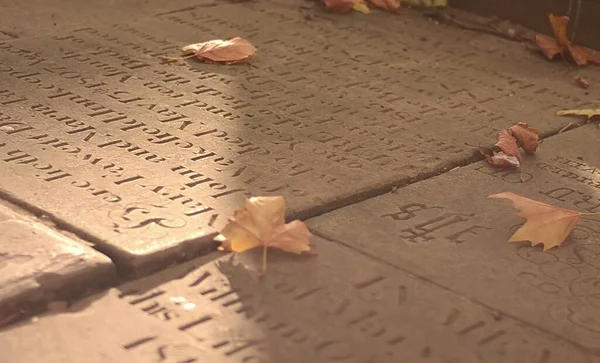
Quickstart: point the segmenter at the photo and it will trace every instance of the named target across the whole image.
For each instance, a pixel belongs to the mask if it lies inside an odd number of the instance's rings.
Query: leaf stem
[[[265,276],[267,269],[267,252],[268,246],[269,245],[265,244],[263,246],[263,252],[262,267],[262,271],[259,275],[260,280],[261,279]]]
[[[600,215],[600,212],[588,213],[581,213],[581,212],[578,214],[583,215]]]
[[[190,55],[182,57],[178,57],[162,56],[160,57],[164,60],[171,61],[183,60],[191,58],[195,56],[195,54],[190,54]]]

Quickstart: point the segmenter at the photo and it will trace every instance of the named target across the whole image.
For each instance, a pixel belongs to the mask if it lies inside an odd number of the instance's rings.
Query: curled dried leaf
[[[219,62],[231,64],[238,63],[246,61],[256,53],[256,49],[253,44],[246,40],[238,37],[236,37],[229,40],[222,40],[218,39],[200,43],[191,44],[182,48],[182,51],[186,53],[193,53],[196,57],[213,62]]]
[[[570,20],[569,16],[556,16],[553,14],[549,14],[548,16],[554,35],[556,41],[559,46],[563,47],[563,49],[571,45],[571,43],[567,36],[567,27]]]
[[[546,36],[538,34],[534,38],[537,45],[542,51],[548,59],[552,59],[558,54],[562,54],[567,51],[578,66],[584,65],[590,62],[600,64],[600,53],[597,52],[590,49],[574,45],[572,43],[568,38],[567,33],[567,28],[570,18],[567,16],[556,16],[552,14],[549,14],[549,19],[554,35],[554,39]]]
[[[400,0],[369,0],[372,5],[386,11],[393,13],[398,13],[401,7]]]
[[[536,152],[539,145],[539,131],[531,127],[525,123],[520,122],[515,125],[509,128],[508,130],[510,133],[516,140],[518,144],[525,152],[530,154]]]
[[[516,140],[511,134],[508,130],[503,130],[498,133],[498,141],[494,146],[498,148],[507,156],[511,156],[517,158],[521,163],[521,157]]]
[[[494,166],[504,168],[511,168],[515,167],[517,168],[521,166],[519,159],[513,156],[509,156],[505,154],[501,151],[500,152],[492,151],[491,155],[480,149],[480,153],[484,156],[489,163]]]
[[[534,40],[537,45],[547,58],[551,60],[557,55],[564,52],[564,47],[560,46],[554,39],[550,37],[545,35],[538,34],[534,36]]]
[[[334,12],[339,13],[345,13],[350,11],[354,8],[355,4],[355,0],[323,0],[324,5],[325,3],[326,8]]]
[[[578,222],[581,215],[579,212],[556,207],[517,195],[517,194],[509,192],[505,192],[489,196],[489,198],[502,198],[511,200],[514,206],[519,212],[519,216],[526,219],[526,223],[513,234],[508,242],[530,241],[533,247],[542,243],[544,251],[561,245]]]

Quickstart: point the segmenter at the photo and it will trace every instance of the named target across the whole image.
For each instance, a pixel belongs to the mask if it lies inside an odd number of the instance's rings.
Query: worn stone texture
[[[39,318],[36,322],[19,326],[0,335],[0,347],[6,360],[36,362],[43,356],[45,362],[77,361],[85,358],[89,362],[149,361],[162,359],[177,362],[366,362],[389,363],[401,361],[414,362],[523,362],[592,362],[592,357],[573,345],[444,289],[368,258],[338,244],[315,237],[319,257],[292,256],[272,251],[266,277],[258,281],[256,268],[262,251],[254,251],[234,257],[228,255],[211,262],[214,256],[193,261],[122,286],[73,308],[69,311]]]
[[[376,12],[369,16],[328,14],[319,7],[303,9],[300,3],[276,1],[193,6],[185,11],[185,2],[169,4],[183,11],[162,14],[151,4],[136,17],[107,19],[104,25],[94,21],[0,42],[0,158],[7,173],[0,176],[0,190],[5,198],[46,211],[58,222],[84,235],[128,272],[142,274],[204,251],[216,231],[248,195],[283,195],[289,203],[288,216],[306,218],[469,162],[474,156],[470,144],[492,144],[497,131],[517,121],[531,121],[545,134],[558,131],[567,121],[552,115],[558,108],[593,107],[599,96],[576,88],[564,68],[515,43],[438,25],[409,10],[400,17]],[[158,57],[165,54],[178,55],[179,47],[196,41],[243,36],[259,47],[253,63],[230,66],[205,64],[195,60],[164,64]],[[48,21],[47,8],[27,1],[39,16]],[[591,81],[600,80],[598,70],[589,68],[584,75]],[[96,13],[100,19],[112,3],[107,3]],[[27,182],[14,183],[14,175]],[[80,4],[74,14],[86,11]]]
[[[505,243],[523,223],[508,201],[486,198],[493,194],[508,191],[549,204],[588,213],[600,211],[599,143],[600,131],[596,125],[588,125],[545,140],[537,154],[524,157],[524,183],[520,183],[518,172],[494,169],[483,162],[454,170],[448,173],[336,211],[308,221],[309,226],[317,233],[443,286],[462,295],[584,346],[599,353],[600,329],[599,271],[600,267],[600,223],[595,216],[583,216],[563,246],[542,253],[542,247],[531,247],[529,243]]]
[[[6,0],[0,3],[0,40],[5,36],[13,39],[28,37],[34,37],[90,25],[100,26],[117,22],[126,22],[150,16],[161,14],[169,14],[184,9],[200,8],[204,6],[209,6],[215,2],[211,0],[171,0],[167,1],[157,0],[124,0],[98,1],[54,0],[50,1],[40,0]]]
[[[0,326],[18,318],[22,313],[26,314],[42,309],[47,302],[72,299],[87,291],[102,287],[115,280],[116,275],[114,266],[108,258],[88,247],[54,231],[39,222],[18,214],[5,205],[0,205]]]

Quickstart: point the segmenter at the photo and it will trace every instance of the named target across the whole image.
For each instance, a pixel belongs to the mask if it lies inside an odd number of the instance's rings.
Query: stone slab
[[[121,22],[125,22],[161,14],[168,14],[175,13],[182,9],[200,8],[204,6],[210,6],[217,2],[212,0],[172,0],[168,1],[154,0],[132,0],[100,1],[92,0],[84,2],[73,0],[52,0],[48,1],[42,0],[4,0],[0,5],[0,40],[3,33],[9,33],[11,38],[17,38],[36,37],[92,24],[99,26]]]
[[[23,324],[0,334],[0,347],[6,360],[36,362],[43,356],[45,362],[78,361],[84,356],[89,362],[146,361],[199,362],[308,362],[389,363],[402,361],[413,362],[508,362],[525,363],[594,362],[594,358],[576,346],[439,287],[357,253],[336,243],[315,237],[319,257],[297,257],[275,252],[271,253],[266,278],[258,280],[255,268],[261,257],[261,250],[233,257],[227,255],[212,261],[208,258],[199,259],[122,286],[99,297],[86,301],[67,312],[41,317],[33,323]]]
[[[28,314],[44,309],[47,302],[72,299],[92,290],[103,287],[115,280],[116,274],[114,266],[109,258],[88,247],[54,231],[40,222],[16,213],[7,206],[0,203],[0,326],[19,318],[21,314]]]
[[[600,252],[600,222],[592,217],[583,217],[563,246],[546,252],[527,243],[507,243],[508,239],[523,222],[507,201],[488,199],[488,195],[508,191],[560,207],[591,213],[600,211],[599,142],[600,128],[591,124],[545,140],[537,154],[524,159],[524,183],[519,182],[519,174],[512,171],[494,169],[482,162],[459,168],[448,173],[339,210],[308,221],[309,226],[317,233],[331,239],[342,241],[350,247],[434,282],[439,285],[597,351],[600,346],[600,292],[599,288]]]
[[[592,107],[598,98],[570,86],[570,78],[561,78],[563,70],[514,43],[436,25],[410,12],[401,21],[380,12],[364,18],[327,15],[308,22],[296,3],[267,2],[226,4],[199,8],[114,25],[90,26],[34,37],[0,42],[0,112],[5,129],[0,134],[0,159],[8,172],[0,178],[0,189],[5,197],[42,210],[67,228],[78,231],[130,273],[145,273],[203,251],[217,230],[248,195],[283,195],[289,202],[289,217],[306,218],[472,161],[474,151],[463,143],[491,143],[497,130],[547,111],[548,115],[535,124],[546,134],[562,129],[566,120],[553,116],[554,110],[565,107]],[[196,61],[162,64],[157,57],[191,42],[239,35],[247,37],[260,48],[252,64],[228,66],[203,64]],[[69,207],[60,202],[67,199],[73,200]],[[15,176],[26,183],[15,183]],[[592,76],[600,73],[590,68]]]

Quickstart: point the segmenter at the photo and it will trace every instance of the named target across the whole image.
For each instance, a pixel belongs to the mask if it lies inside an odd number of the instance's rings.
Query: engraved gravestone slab
[[[431,280],[453,291],[577,342],[591,349],[597,349],[600,336],[600,292],[599,288],[600,252],[600,223],[594,216],[584,216],[562,247],[543,252],[540,247],[530,247],[529,243],[507,243],[509,238],[523,223],[508,201],[488,199],[488,195],[507,191],[557,206],[590,213],[600,210],[598,142],[600,131],[596,125],[588,125],[545,140],[537,155],[525,158],[524,183],[520,183],[518,173],[494,169],[481,162],[336,211],[309,221],[309,226],[319,234],[343,242],[356,249]]]
[[[173,0],[169,1],[153,0],[99,1],[88,1],[84,2],[69,0],[38,1],[34,0],[5,0],[0,5],[0,40],[2,40],[2,33],[7,32],[11,34],[11,38],[17,38],[36,37],[92,24],[100,26],[112,24],[116,22],[125,22],[161,14],[169,14],[184,9],[200,8],[216,2],[209,0],[194,1],[188,0]]]
[[[491,143],[496,130],[514,123],[511,106],[511,94],[519,83],[500,65],[494,76],[486,75],[491,55],[485,53],[468,56],[457,45],[468,36],[454,29],[435,33],[441,43],[427,42],[421,46],[411,33],[382,34],[379,28],[347,29],[351,23],[342,17],[305,24],[302,14],[283,5],[224,4],[107,26],[88,26],[36,38],[0,42],[0,101],[3,125],[10,127],[0,132],[0,142],[5,144],[1,158],[7,170],[26,179],[29,185],[15,183],[6,174],[0,182],[4,195],[44,210],[57,220],[86,234],[95,245],[129,271],[144,273],[200,251],[247,195],[284,195],[289,202],[289,215],[303,218],[351,203],[401,184],[468,162],[474,152],[463,143]],[[224,66],[204,64],[194,61],[163,64],[157,57],[164,54],[177,54],[179,46],[198,40],[199,32],[208,39],[244,35],[257,44],[260,53],[251,65]],[[401,58],[391,45],[384,51],[370,51],[374,38],[390,44],[400,36],[410,48]],[[545,132],[561,129],[565,120],[549,117],[535,125]],[[471,94],[489,94],[502,102],[492,107],[471,98]],[[568,99],[573,106],[589,103],[589,98]],[[555,97],[544,106],[549,113],[557,106]],[[430,24],[424,19],[410,17],[409,24]],[[528,84],[522,88],[537,94],[539,89]],[[454,39],[453,47],[445,46],[445,37]],[[59,201],[67,199],[75,201],[69,207]],[[556,92],[562,104],[564,92]],[[483,82],[471,82],[481,75]],[[467,58],[472,63],[456,63]],[[476,76],[466,78],[476,68]],[[318,58],[326,62],[317,67]],[[343,24],[344,32],[335,31]]]
[[[225,256],[215,261],[200,259],[122,286],[119,293],[112,291],[78,312],[42,317],[36,324],[20,326],[0,336],[0,350],[15,361],[34,360],[41,355],[53,357],[58,352],[75,360],[82,356],[76,343],[81,335],[89,341],[101,341],[102,346],[89,348],[92,357],[100,350],[109,358],[118,354],[177,362],[378,362],[519,362],[592,362],[592,358],[575,346],[431,284],[414,278],[395,268],[383,265],[338,244],[315,237],[319,257],[302,257],[271,253],[267,276],[259,281],[253,267],[261,252],[245,254],[240,257]],[[39,340],[44,341],[44,350],[38,353],[31,346]],[[101,339],[108,327],[114,330],[107,339]],[[120,329],[114,329],[114,322],[118,322]]]
[[[5,205],[0,205],[0,326],[17,319],[21,313],[35,312],[47,302],[59,299],[70,299],[92,289],[101,287],[113,281],[116,276],[114,266],[108,258],[90,248],[52,230],[41,223],[18,214]]]

